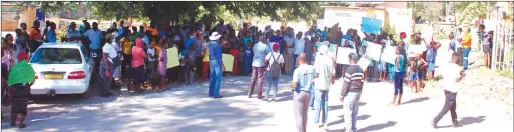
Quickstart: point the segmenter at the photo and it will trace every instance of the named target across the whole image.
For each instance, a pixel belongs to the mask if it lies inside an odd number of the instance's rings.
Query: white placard
[[[368,44],[367,47],[366,52],[369,56],[372,59],[376,61],[380,61],[380,57],[382,52],[382,45],[371,42],[368,41],[367,44]]]
[[[397,56],[396,53],[396,48],[398,47],[394,46],[387,46],[389,47],[385,47],[381,56],[381,60],[391,64],[395,64],[396,56]]]
[[[348,57],[350,53],[355,53],[355,50],[350,48],[340,47],[338,47],[337,54],[336,63],[341,64],[350,64],[349,61],[349,57]]]
[[[366,70],[370,63],[370,61],[366,58],[361,58],[357,63],[363,70],[364,72]]]

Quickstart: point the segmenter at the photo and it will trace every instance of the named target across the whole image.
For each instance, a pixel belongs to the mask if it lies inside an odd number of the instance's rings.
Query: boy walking
[[[445,114],[449,111],[450,111],[451,117],[453,123],[453,127],[458,127],[459,125],[458,120],[457,122],[456,103],[456,97],[457,93],[460,89],[460,83],[459,83],[465,76],[465,72],[463,71],[462,70],[458,64],[459,60],[459,54],[457,53],[453,53],[452,58],[452,62],[448,67],[444,68],[447,71],[443,72],[444,78],[444,90],[445,96],[446,98],[445,103],[442,109],[437,116],[433,119],[432,124],[433,128],[437,128],[437,124]]]

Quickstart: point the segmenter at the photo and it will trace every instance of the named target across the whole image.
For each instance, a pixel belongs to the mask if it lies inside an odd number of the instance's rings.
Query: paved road
[[[292,77],[284,76],[280,81],[279,101],[275,102],[266,102],[253,98],[249,99],[246,96],[249,77],[228,77],[223,80],[221,93],[227,98],[219,99],[206,98],[208,83],[182,87],[172,86],[174,89],[160,93],[147,93],[143,95],[129,95],[125,91],[121,91],[121,96],[109,98],[92,97],[88,99],[80,99],[76,97],[61,97],[41,99],[28,106],[30,114],[26,120],[27,128],[23,129],[9,127],[9,121],[3,119],[1,127],[3,131],[9,132],[14,131],[122,131],[126,132],[135,131],[197,132],[291,132],[296,131],[295,126],[292,107],[292,94],[287,83]],[[386,83],[367,83],[361,100],[357,126],[359,131],[376,131],[389,132],[393,131],[452,132],[486,131],[493,130],[500,132],[513,132],[513,120],[511,116],[507,116],[504,107],[493,102],[475,101],[458,96],[459,103],[457,109],[460,121],[464,127],[452,128],[449,114],[438,124],[445,128],[433,129],[430,125],[430,121],[439,111],[442,107],[444,99],[441,89],[427,89],[421,94],[412,94],[408,88],[405,89],[404,104],[399,106],[388,105],[392,98],[392,84]],[[329,107],[328,132],[341,132],[343,119],[339,117],[342,113],[341,102],[336,98],[340,88],[333,87],[329,95]],[[313,121],[313,111],[309,111],[309,132],[325,131],[316,127]],[[1,113],[9,113],[4,109]],[[336,86],[340,83],[336,81]]]

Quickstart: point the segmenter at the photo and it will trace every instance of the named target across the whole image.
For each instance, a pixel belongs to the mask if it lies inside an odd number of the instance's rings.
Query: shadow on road
[[[422,98],[418,98],[407,101],[401,104],[403,105],[407,104],[412,103],[422,102],[427,100],[430,98],[426,97],[420,97]]]
[[[336,125],[344,122],[344,120],[343,116],[338,116],[340,119],[336,121],[332,122],[331,122],[328,124],[326,124],[330,126],[332,125]],[[372,116],[370,115],[361,115],[357,117],[357,120],[365,120],[369,118],[370,117]]]
[[[483,122],[484,121],[486,116],[480,116],[476,117],[466,117],[460,118],[462,119],[458,122],[462,125],[465,126],[465,125],[469,125]],[[447,125],[443,126],[439,126],[439,128],[445,128],[454,127],[451,125]]]
[[[362,132],[373,131],[381,130],[385,128],[391,127],[397,124],[397,122],[393,121],[388,121],[388,122],[380,124],[372,125],[358,130],[358,132]]]

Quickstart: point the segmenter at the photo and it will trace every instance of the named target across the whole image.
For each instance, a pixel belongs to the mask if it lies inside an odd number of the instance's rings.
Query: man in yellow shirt
[[[462,47],[463,63],[464,70],[467,70],[468,68],[468,57],[471,50],[471,45],[472,39],[470,31],[470,28],[468,28],[465,33],[464,36],[464,38],[461,43]]]

